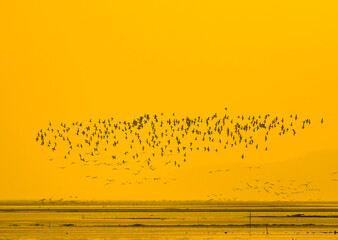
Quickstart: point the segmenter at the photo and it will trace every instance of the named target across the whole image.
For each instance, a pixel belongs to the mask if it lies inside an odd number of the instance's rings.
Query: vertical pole
[[[252,223],[251,216],[251,212],[250,210],[249,217],[249,231],[251,237],[251,227]]]
[[[269,234],[268,229],[268,222],[266,225],[266,234]]]

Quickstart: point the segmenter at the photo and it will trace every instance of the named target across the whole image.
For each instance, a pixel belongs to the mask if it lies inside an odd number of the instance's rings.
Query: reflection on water
[[[324,205],[302,205],[292,206],[288,205],[240,204],[202,204],[177,204],[173,205],[157,204],[141,204],[133,205],[125,204],[100,206],[96,205],[89,206],[71,205],[51,205],[39,206],[35,205],[23,206],[4,205],[0,206],[0,239],[338,239],[338,204]]]

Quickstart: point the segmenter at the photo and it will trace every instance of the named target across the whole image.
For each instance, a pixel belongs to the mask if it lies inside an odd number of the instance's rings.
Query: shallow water
[[[338,239],[338,220],[338,210],[337,205],[323,206],[286,206],[221,205],[167,205],[145,204],[133,205],[121,204],[112,206],[81,206],[77,205],[17,206],[10,205],[0,206],[0,239],[86,239],[90,240],[99,239],[284,239]]]

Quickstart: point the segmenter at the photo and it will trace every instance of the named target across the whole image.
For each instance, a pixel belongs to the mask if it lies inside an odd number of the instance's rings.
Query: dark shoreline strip
[[[94,208],[78,209],[74,208],[70,209],[58,208],[35,208],[31,209],[23,208],[10,208],[6,209],[0,209],[0,212],[338,212],[338,208],[317,209],[307,208],[278,208],[270,209],[272,208],[260,209],[252,209],[248,208],[242,209],[233,209],[229,208],[225,209],[173,209],[175,208],[170,209],[164,208],[166,209],[147,209],[115,208],[98,208],[92,209]]]
[[[252,216],[252,218],[338,218],[338,216],[336,215],[331,215],[333,216],[327,215],[328,216],[318,215],[310,215],[296,216],[288,215],[286,216]]]
[[[151,227],[160,228],[179,227],[179,228],[183,227],[210,228],[248,228],[251,226],[248,224],[239,225],[233,224],[192,224],[188,225],[172,224],[173,225],[167,224],[162,225],[148,224],[132,224],[128,225],[84,225],[76,226],[78,225],[66,226],[60,226],[63,227],[118,227],[124,228],[133,227]],[[331,225],[325,224],[321,225],[311,224],[268,224],[269,227],[274,228],[288,227],[293,228],[305,228],[309,227],[320,228],[338,228],[338,225]],[[252,224],[251,227],[254,228],[266,228],[267,224]]]

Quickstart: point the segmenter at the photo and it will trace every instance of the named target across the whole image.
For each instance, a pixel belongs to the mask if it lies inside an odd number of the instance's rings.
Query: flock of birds
[[[80,163],[84,166],[96,166],[109,168],[113,171],[122,170],[129,171],[136,176],[146,169],[153,171],[159,167],[170,166],[180,167],[187,162],[191,153],[200,151],[207,152],[219,152],[234,148],[242,147],[244,152],[239,155],[240,160],[246,158],[245,149],[250,148],[268,151],[268,142],[273,133],[281,136],[288,135],[296,135],[299,131],[304,129],[311,124],[311,119],[300,120],[297,113],[284,117],[266,115],[250,116],[239,115],[231,116],[226,107],[222,113],[215,113],[207,117],[190,117],[178,118],[174,113],[167,116],[163,113],[154,115],[146,114],[130,121],[121,121],[114,118],[93,120],[85,122],[60,123],[55,125],[49,122],[48,127],[39,131],[35,139],[38,144],[48,148],[54,153],[62,156],[63,160],[68,161],[68,165],[59,167],[63,169]],[[161,181],[165,184],[170,180],[143,178],[142,181],[134,182],[140,184],[146,180]],[[111,184],[116,179],[106,179],[106,185]],[[95,179],[99,176],[87,175],[87,179]],[[132,184],[127,181],[123,184]],[[325,120],[321,119],[322,125]],[[55,157],[48,160],[53,161]]]
[[[318,189],[311,186],[313,182],[309,181],[300,183],[295,180],[287,181],[283,181],[280,179],[276,181],[266,180],[261,179],[257,179],[252,182],[242,182],[242,187],[233,188],[233,191],[252,191],[258,193],[274,194],[278,198],[283,200],[292,198],[297,195],[316,191],[320,191],[319,187]]]
[[[223,175],[228,174],[234,173],[235,175],[239,175],[239,171],[243,175],[242,179],[234,183],[234,187],[231,189],[224,189],[227,191],[224,193],[213,193],[206,196],[210,200],[223,201],[234,200],[234,198],[229,198],[229,196],[239,196],[244,193],[245,194],[258,194],[268,196],[273,196],[274,199],[283,200],[293,200],[297,199],[297,196],[304,196],[304,194],[307,194],[320,191],[322,190],[313,186],[314,182],[312,181],[303,181],[294,179],[290,180],[282,179],[273,179],[273,177],[266,178],[262,177],[254,179],[247,178],[250,176],[262,176],[261,171],[267,171],[263,166],[259,165],[251,165],[236,170],[234,169],[217,169],[209,171],[208,170],[208,174],[216,176],[225,176]],[[338,176],[338,172],[332,172],[332,177]],[[229,191],[232,191],[232,194],[229,194]]]

